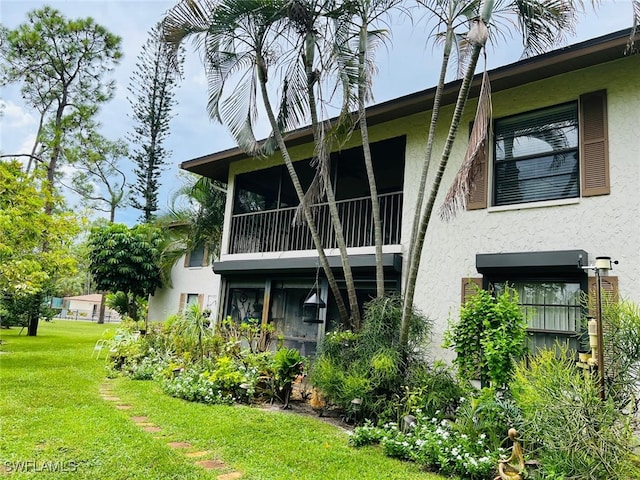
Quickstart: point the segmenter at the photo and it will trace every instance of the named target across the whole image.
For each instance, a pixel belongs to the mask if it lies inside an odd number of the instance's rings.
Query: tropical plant
[[[603,295],[604,343],[606,391],[607,397],[611,397],[621,411],[630,412],[637,412],[640,399],[640,307],[632,302],[626,301],[617,302],[611,301],[607,295]]]
[[[543,472],[556,478],[572,478],[590,480],[606,478],[638,478],[640,474],[632,456],[632,432],[629,425],[629,418],[618,411],[612,399],[601,401],[599,397],[599,388],[597,380],[589,376],[585,376],[566,347],[557,344],[555,350],[543,350],[518,364],[511,390],[515,401],[522,414],[521,438],[534,450],[535,457],[541,461]]]
[[[184,0],[169,10],[163,22],[164,39],[175,51],[188,37],[195,37],[203,53],[210,89],[208,108],[211,117],[227,126],[238,143],[249,155],[255,156],[271,151],[275,145],[280,151],[302,208],[304,217],[319,256],[319,260],[334,296],[341,319],[346,326],[350,323],[345,305],[316,228],[314,219],[284,139],[284,133],[299,126],[309,105],[304,99],[310,79],[305,75],[287,75],[284,82],[277,116],[270,100],[267,83],[270,74],[277,75],[278,61],[287,58],[281,51],[281,44],[288,41],[283,35],[287,27],[286,20],[299,10],[297,2],[254,0],[231,0],[214,4],[207,1]],[[258,109],[258,96],[262,96],[262,104],[272,130],[271,136],[265,144],[259,145],[255,138],[254,130]],[[315,38],[305,35],[305,44],[313,51]],[[350,302],[353,310],[357,302],[351,289]],[[350,315],[358,315],[356,308]]]
[[[165,233],[161,250],[161,269],[163,284],[171,286],[171,269],[179,259],[193,251],[202,248],[207,256],[216,256],[219,251],[224,221],[224,213],[226,197],[226,190],[224,186],[215,181],[205,177],[197,177],[193,175],[187,175],[183,184],[173,196],[169,212],[158,219],[158,223],[163,229]]]
[[[303,371],[304,367],[304,359],[298,350],[284,347],[278,350],[273,357],[274,383],[278,396],[283,403],[283,409],[289,408],[289,403],[293,382]]]
[[[159,264],[162,235],[160,231],[147,225],[140,225],[130,228],[123,224],[110,224],[100,227],[93,228],[88,239],[88,245],[90,253],[90,270],[95,280],[97,290],[116,292],[121,291],[127,293],[131,306],[129,312],[138,312],[135,303],[137,297],[144,297],[154,293],[161,284],[161,278]]]
[[[341,121],[350,120],[353,109],[357,111],[358,125],[360,132],[371,201],[371,212],[373,220],[376,263],[376,297],[384,296],[384,271],[382,261],[382,225],[380,214],[375,175],[372,161],[366,113],[366,105],[372,98],[372,86],[375,67],[373,58],[377,47],[387,39],[388,31],[375,26],[391,16],[393,11],[403,3],[399,0],[366,0],[343,2],[338,10],[335,49],[343,87],[343,110],[341,114]]]
[[[419,266],[427,230],[452,149],[467,101],[471,84],[479,58],[489,38],[488,24],[500,36],[501,26],[516,27],[521,31],[526,55],[541,53],[560,42],[575,24],[578,12],[584,3],[580,0],[560,0],[553,2],[535,0],[524,5],[520,1],[470,0],[450,0],[446,2],[435,1],[425,1],[445,31],[445,47],[440,79],[444,78],[451,49],[459,37],[455,31],[460,26],[468,30],[463,46],[469,53],[458,95],[438,166],[429,194],[425,193],[425,184],[422,184],[416,196],[420,203],[426,197],[426,204],[415,209],[414,230],[409,251],[404,296],[404,306],[401,339],[403,344],[407,345],[409,317],[414,298]],[[466,192],[472,190],[474,165],[486,152],[488,119],[491,115],[488,79],[485,71],[483,78],[484,87],[479,100],[478,114],[471,137],[474,141],[467,150],[460,175],[454,183],[458,188],[448,196],[449,200],[444,212],[452,213],[466,202]],[[433,139],[437,117],[435,105],[440,105],[442,89],[437,89],[429,137]],[[432,150],[428,148],[424,164],[425,169],[429,168]],[[513,22],[514,15],[517,21]]]
[[[329,332],[319,345],[319,354],[312,365],[310,377],[313,385],[317,387],[328,400],[342,408],[350,420],[388,418],[393,418],[397,416],[391,401],[403,395],[403,387],[424,364],[424,349],[427,338],[430,332],[431,322],[419,313],[414,313],[411,332],[412,355],[403,357],[399,341],[399,331],[402,309],[402,302],[400,298],[386,296],[372,300],[365,305],[364,320],[361,331],[355,334],[350,331]]]
[[[468,381],[480,379],[483,384],[488,382],[498,389],[506,387],[511,379],[516,361],[522,357],[526,350],[526,333],[527,325],[518,303],[517,293],[507,286],[504,292],[496,298],[487,290],[477,289],[476,294],[470,297],[461,308],[459,321],[450,325],[445,334],[445,347],[453,347],[457,355],[454,362],[462,379]]]

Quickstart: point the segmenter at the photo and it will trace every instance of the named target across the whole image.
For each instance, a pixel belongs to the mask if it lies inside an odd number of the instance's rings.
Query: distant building
[[[95,293],[86,295],[63,297],[62,308],[58,317],[62,318],[78,320],[87,320],[98,321],[102,296],[103,295]],[[105,322],[120,322],[121,319],[119,314],[113,310],[105,308]]]

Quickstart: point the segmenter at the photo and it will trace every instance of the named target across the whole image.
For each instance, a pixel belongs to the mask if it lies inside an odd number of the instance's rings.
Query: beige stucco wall
[[[149,321],[164,321],[168,316],[178,313],[180,298],[180,294],[203,294],[203,308],[210,308],[214,316],[217,311],[220,286],[220,276],[213,273],[211,266],[195,267],[184,267],[184,256],[176,262],[172,269],[171,275],[173,288],[166,287],[158,290],[149,300]]]
[[[428,231],[419,272],[415,302],[418,307],[435,322],[434,355],[451,359],[451,353],[439,349],[448,318],[458,314],[462,276],[478,276],[475,266],[475,254],[484,253],[585,249],[593,258],[597,255],[607,255],[620,262],[612,273],[618,276],[621,296],[640,303],[640,161],[640,66],[636,56],[496,93],[493,97],[494,117],[500,117],[578,99],[579,95],[606,88],[608,96],[608,120],[611,195],[554,202],[520,205],[516,208],[494,208],[461,212],[453,221],[445,222],[434,215]],[[406,254],[421,167],[424,157],[430,111],[372,127],[370,133],[371,142],[407,134],[405,174],[402,254]],[[436,207],[438,208],[459,166],[466,148],[467,126],[472,119],[476,100],[472,99],[462,120],[460,133],[444,176]],[[281,163],[281,157],[277,155],[265,160],[247,160],[234,163],[230,170],[229,192],[233,192],[233,181],[236,174],[260,169]],[[448,126],[440,121],[430,174],[430,179],[434,175]],[[315,255],[313,251],[242,255],[249,258]],[[311,157],[311,146],[293,147],[290,152],[294,161]],[[228,231],[226,227],[221,260],[242,257],[227,255]],[[452,107],[445,107],[441,113],[441,120],[451,118]],[[224,225],[230,225],[232,204],[229,200]],[[349,146],[358,145],[359,136],[356,131]],[[389,251],[394,251],[393,247],[384,247]]]

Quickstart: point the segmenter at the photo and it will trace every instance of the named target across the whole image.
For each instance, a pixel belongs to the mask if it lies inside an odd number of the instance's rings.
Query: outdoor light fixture
[[[308,323],[323,323],[323,321],[320,317],[320,309],[326,308],[326,303],[322,300],[319,285],[319,273],[317,268],[315,282],[303,304],[303,322]]]
[[[603,256],[601,257],[596,257],[594,266],[596,270],[611,270],[612,268],[612,264],[611,257],[607,257]]]
[[[597,338],[597,362],[598,380],[600,392],[600,399],[604,401],[606,396],[605,389],[604,366],[604,350],[603,327],[602,304],[602,281],[601,276],[611,269],[613,264],[618,264],[617,260],[612,262],[611,257],[605,256],[600,256],[595,258],[595,263],[591,265],[580,267],[585,270],[594,270],[596,277],[596,324],[597,330],[596,334]],[[590,336],[591,338],[593,325],[589,321]],[[591,346],[593,352],[593,343]]]

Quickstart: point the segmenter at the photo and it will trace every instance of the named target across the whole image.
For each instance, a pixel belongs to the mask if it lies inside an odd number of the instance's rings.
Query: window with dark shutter
[[[578,107],[576,101],[565,104],[555,106],[500,119],[495,122],[494,159],[494,205],[498,206],[579,197],[578,120]]]

